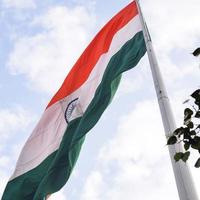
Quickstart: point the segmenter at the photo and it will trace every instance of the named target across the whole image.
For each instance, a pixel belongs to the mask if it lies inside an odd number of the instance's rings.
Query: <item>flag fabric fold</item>
[[[75,64],[64,81],[61,87],[52,99],[45,110],[40,120],[25,144],[19,157],[16,168],[5,189],[2,200],[43,200],[48,195],[60,190],[67,181],[71,173],[79,155],[82,145],[88,132],[97,122],[106,108],[110,103],[119,85],[122,73],[136,66],[146,51],[145,43],[142,31],[142,26],[140,21],[136,3],[133,1],[116,15],[106,24],[89,45]]]

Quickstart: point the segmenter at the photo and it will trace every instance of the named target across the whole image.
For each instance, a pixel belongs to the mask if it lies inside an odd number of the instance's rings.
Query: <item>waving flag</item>
[[[17,163],[16,168],[4,191],[3,200],[44,200],[46,196],[59,190],[67,181],[77,160],[80,150],[85,138],[86,133],[95,125],[111,101],[118,87],[122,73],[136,66],[139,61],[146,51],[146,49],[136,3],[132,2],[109,21],[96,36],[86,49],[68,74],[61,87],[51,100],[44,112],[40,120],[23,148]]]

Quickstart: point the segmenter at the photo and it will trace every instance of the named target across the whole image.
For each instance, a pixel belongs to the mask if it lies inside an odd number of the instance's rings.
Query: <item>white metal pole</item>
[[[169,100],[158,64],[155,54],[151,39],[140,7],[139,0],[136,0],[143,29],[143,32],[147,49],[148,56],[152,74],[155,88],[159,105],[163,123],[166,137],[169,137],[173,132],[176,128],[174,117],[171,108]],[[191,174],[187,164],[181,161],[177,162],[174,161],[174,156],[176,152],[183,151],[182,145],[181,144],[178,144],[174,145],[169,145],[168,147],[171,160],[174,173],[177,187],[180,200],[198,200],[198,197],[196,192]]]

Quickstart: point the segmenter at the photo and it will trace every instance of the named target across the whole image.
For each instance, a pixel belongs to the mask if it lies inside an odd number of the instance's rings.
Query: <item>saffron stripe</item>
[[[123,9],[107,23],[104,27],[97,35],[83,53],[69,73],[63,83],[61,87],[52,99],[48,105],[47,108],[56,102],[62,99],[70,94],[76,90],[86,81],[101,55],[107,52],[110,46],[112,40],[115,34],[126,25],[129,21],[135,17],[138,13],[137,7],[135,1],[131,3],[128,6]]]

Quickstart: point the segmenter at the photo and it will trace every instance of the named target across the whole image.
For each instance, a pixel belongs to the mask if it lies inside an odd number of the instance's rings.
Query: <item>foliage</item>
[[[174,156],[174,158],[176,162],[180,160],[184,161],[185,162],[187,161],[190,155],[190,150],[192,149],[196,151],[200,154],[200,89],[197,90],[191,94],[191,99],[190,99],[186,101],[190,106],[185,109],[184,112],[184,121],[183,126],[182,126],[178,128],[174,131],[172,136],[168,138],[167,145],[172,145],[178,143],[183,142],[185,152],[177,152]],[[195,162],[195,167],[199,168],[200,166],[200,158]]]
[[[200,55],[200,48],[197,48],[192,54],[197,57],[198,56]]]

